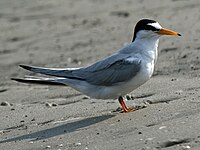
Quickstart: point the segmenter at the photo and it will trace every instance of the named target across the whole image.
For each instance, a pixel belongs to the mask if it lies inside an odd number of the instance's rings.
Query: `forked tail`
[[[30,77],[18,78],[12,78],[10,79],[18,82],[27,83],[37,84],[52,85],[67,85],[63,83],[64,78],[48,78],[38,77],[34,77],[28,76]]]
[[[59,77],[64,77],[69,78],[73,77],[72,72],[73,71],[79,68],[60,68],[62,69],[58,68],[48,68],[38,67],[27,65],[18,65],[24,69],[37,73],[47,75]]]

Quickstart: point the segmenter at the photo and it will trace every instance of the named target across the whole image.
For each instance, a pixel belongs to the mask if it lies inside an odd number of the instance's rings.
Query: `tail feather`
[[[33,72],[47,75],[61,77],[73,78],[73,76],[72,71],[77,69],[79,68],[62,68],[64,69],[56,68],[45,68],[32,66],[26,65],[21,65],[19,66],[25,69]]]
[[[27,83],[37,84],[52,85],[65,85],[65,84],[61,82],[65,79],[59,78],[50,78],[34,77],[26,77],[22,78],[12,78],[10,79],[18,82]]]

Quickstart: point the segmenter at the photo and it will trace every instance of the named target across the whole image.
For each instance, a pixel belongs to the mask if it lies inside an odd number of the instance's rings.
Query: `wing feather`
[[[103,67],[102,66],[99,68],[94,68],[91,70],[86,69],[82,71],[77,72],[77,76],[78,76],[85,79],[85,81],[89,82],[90,84],[106,86],[110,86],[120,82],[124,82],[129,80],[133,78],[139,71],[140,70],[140,66],[141,60],[137,59],[131,60],[133,61],[129,61],[126,59],[121,59],[114,62],[113,63]]]

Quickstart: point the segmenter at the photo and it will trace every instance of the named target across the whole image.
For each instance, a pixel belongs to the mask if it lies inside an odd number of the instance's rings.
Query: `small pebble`
[[[187,57],[186,53],[185,55],[181,56],[181,58],[186,58]]]
[[[75,143],[75,146],[81,146],[81,143]]]
[[[52,147],[49,145],[47,145],[46,148],[49,149]]]
[[[144,103],[151,104],[152,104],[154,103],[150,100],[148,100]]]
[[[89,97],[85,96],[81,99],[89,99]]]
[[[161,129],[159,130],[166,128],[166,126],[162,126],[158,128]]]
[[[177,79],[176,78],[172,78],[171,81],[176,81]]]
[[[45,106],[50,107],[54,107],[58,105],[55,103],[51,103],[47,102],[46,104],[45,102]]]
[[[45,103],[45,106],[50,107],[52,107],[51,103],[47,103],[49,102]]]
[[[182,148],[185,149],[189,149],[192,148],[188,145],[184,146],[183,144]]]
[[[129,100],[131,100],[131,96],[127,95],[126,94],[126,99]]]
[[[151,141],[155,138],[147,138],[148,141]]]
[[[59,104],[53,103],[52,104],[53,108],[54,107],[58,105]]]
[[[136,98],[133,96],[131,96],[131,99],[134,100]]]
[[[3,103],[2,101],[0,105],[3,106],[11,106],[11,104],[9,102],[5,101]]]

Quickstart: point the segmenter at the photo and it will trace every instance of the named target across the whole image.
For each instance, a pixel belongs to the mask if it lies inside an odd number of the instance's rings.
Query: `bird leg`
[[[125,113],[130,112],[132,112],[136,110],[137,109],[131,108],[127,108],[127,107],[124,101],[123,102],[123,97],[121,95],[118,99],[119,102],[122,107],[122,108]]]

